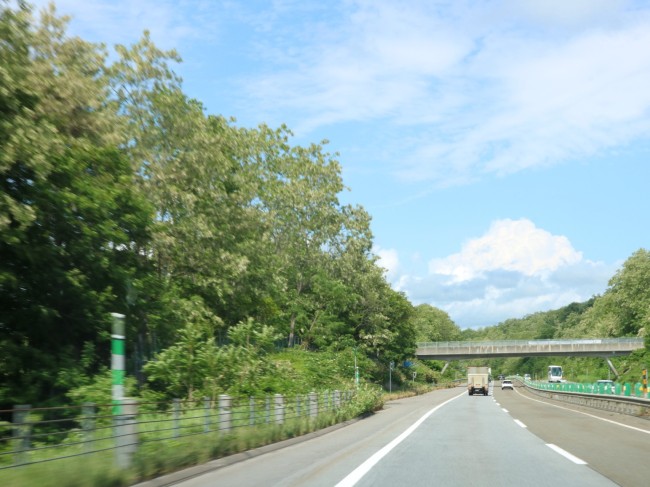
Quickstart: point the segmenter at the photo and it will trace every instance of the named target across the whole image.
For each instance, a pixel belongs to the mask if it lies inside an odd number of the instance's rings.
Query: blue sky
[[[393,288],[405,292],[413,304],[428,303],[445,310],[461,328],[476,328],[586,300],[605,291],[608,281],[634,251],[649,247],[650,113],[650,2],[617,0],[385,1],[235,0],[59,0],[58,13],[72,15],[69,33],[109,45],[134,43],[147,28],[158,47],[177,49],[184,62],[173,69],[184,78],[184,92],[204,103],[207,113],[236,117],[238,126],[287,124],[295,134],[294,145],[329,140],[328,151],[338,153],[347,190],[340,201],[362,205],[371,215],[376,252]]]

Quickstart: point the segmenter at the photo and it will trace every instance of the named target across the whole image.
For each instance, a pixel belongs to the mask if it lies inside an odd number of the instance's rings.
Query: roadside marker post
[[[111,341],[111,348],[112,352],[111,359],[112,381],[112,392],[113,414],[118,415],[122,414],[122,398],[124,397],[125,353],[125,336],[124,315],[117,313],[110,313],[113,319]]]

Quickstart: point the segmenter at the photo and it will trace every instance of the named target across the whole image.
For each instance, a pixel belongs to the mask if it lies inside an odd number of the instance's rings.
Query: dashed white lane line
[[[581,459],[569,453],[557,446],[549,443],[550,444],[546,444],[547,446],[569,460],[576,464],[581,465],[585,465],[588,463]]]
[[[527,426],[522,422],[520,420],[514,419],[514,422],[518,425],[523,428],[527,428]]]

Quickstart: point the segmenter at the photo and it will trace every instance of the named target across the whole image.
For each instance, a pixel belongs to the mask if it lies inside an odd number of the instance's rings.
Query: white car
[[[610,380],[597,380],[597,384],[600,388],[601,384],[604,385],[605,390],[609,390],[613,395],[615,392],[615,385],[614,381]]]
[[[508,389],[512,390],[514,389],[513,384],[511,380],[504,380],[501,382],[501,386],[502,390]]]

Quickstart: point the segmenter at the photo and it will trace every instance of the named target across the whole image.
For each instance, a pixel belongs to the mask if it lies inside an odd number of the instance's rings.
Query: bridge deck
[[[629,354],[635,350],[644,348],[643,338],[619,338],[615,339],[564,339],[542,340],[520,340],[457,342],[430,342],[417,344],[416,356],[421,359],[438,360],[452,360],[476,358],[518,357],[529,356],[593,356],[606,357]]]

